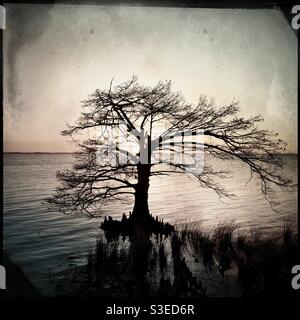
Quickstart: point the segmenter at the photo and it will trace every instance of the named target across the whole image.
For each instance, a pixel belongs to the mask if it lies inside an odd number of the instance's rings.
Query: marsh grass
[[[158,297],[163,296],[200,298],[206,296],[209,291],[209,284],[202,281],[205,274],[221,283],[223,279],[232,279],[233,274],[238,284],[240,296],[288,295],[292,294],[290,287],[290,269],[296,263],[297,253],[297,240],[296,233],[289,221],[285,222],[281,231],[266,235],[257,229],[253,229],[249,231],[243,230],[232,221],[225,221],[212,228],[208,229],[197,223],[177,225],[173,232],[168,235],[162,235],[154,234],[145,240],[136,240],[120,236],[109,241],[102,237],[98,238],[94,250],[90,251],[87,257],[86,273],[80,291],[82,295],[119,296],[128,296],[132,297],[149,296]]]
[[[234,221],[224,221],[219,223],[216,227],[209,229],[203,228],[201,224],[186,224],[177,228],[176,231],[179,236],[179,241],[183,242],[189,253],[195,259],[195,263],[200,263],[204,266],[205,272],[210,272],[216,267],[222,276],[226,278],[226,272],[236,267],[239,286],[241,296],[274,295],[287,295],[292,294],[290,284],[290,271],[293,265],[296,264],[297,250],[297,241],[296,232],[292,227],[291,221],[285,221],[281,232],[269,233],[265,235],[259,229],[253,229],[249,231],[242,231]]]

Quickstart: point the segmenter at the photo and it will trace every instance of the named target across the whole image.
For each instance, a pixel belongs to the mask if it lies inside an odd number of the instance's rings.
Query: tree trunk
[[[150,215],[148,204],[148,195],[150,175],[151,166],[148,164],[139,164],[137,165],[138,173],[138,182],[135,188],[135,201],[133,210],[132,214],[132,218],[140,222],[145,221]]]

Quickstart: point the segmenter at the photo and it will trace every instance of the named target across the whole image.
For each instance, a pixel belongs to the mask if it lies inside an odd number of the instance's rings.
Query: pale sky
[[[246,116],[262,114],[265,119],[264,127],[277,132],[288,144],[287,152],[293,153],[297,151],[297,38],[280,11],[276,9],[253,10],[231,9],[200,9],[111,6],[39,5],[10,4],[5,6],[7,11],[7,28],[4,32],[4,151],[9,152],[53,152],[74,151],[73,146],[59,133],[66,127],[66,123],[73,123],[80,114],[80,101],[87,98],[96,88],[107,89],[112,78],[116,84],[137,75],[141,83],[150,85],[162,80],[172,80],[174,89],[182,92],[188,102],[196,102],[201,94],[213,97],[218,105],[228,104],[234,99],[240,101],[241,113]]]

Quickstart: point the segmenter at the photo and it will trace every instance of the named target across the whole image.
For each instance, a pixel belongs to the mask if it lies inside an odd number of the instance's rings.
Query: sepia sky
[[[174,89],[182,92],[188,102],[196,102],[201,93],[214,98],[218,105],[228,104],[234,99],[240,101],[241,113],[246,116],[262,114],[265,120],[263,126],[277,132],[288,144],[287,152],[297,153],[297,39],[280,10],[189,9],[181,8],[108,6],[42,5],[7,4],[7,28],[4,32],[4,148],[5,152],[56,152],[73,151],[73,147],[68,140],[60,135],[60,131],[78,118],[80,111],[80,101],[88,97],[96,88],[107,89],[112,78],[116,84],[128,80],[135,74],[143,84],[150,85],[162,80],[172,80]]]

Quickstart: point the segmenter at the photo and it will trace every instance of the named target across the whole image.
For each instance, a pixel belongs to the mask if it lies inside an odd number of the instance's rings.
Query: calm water
[[[42,293],[51,293],[51,282],[48,275],[72,266],[85,263],[88,249],[93,248],[96,238],[100,231],[99,226],[102,219],[90,219],[79,217],[65,216],[47,208],[43,200],[51,194],[57,184],[55,176],[56,170],[70,167],[73,155],[49,154],[32,155],[28,154],[4,154],[4,226],[5,248],[13,261],[20,264],[27,275]],[[234,219],[242,228],[260,227],[265,233],[281,228],[285,219],[290,218],[296,225],[297,221],[297,196],[296,191],[292,192],[277,190],[275,197],[280,203],[276,204],[275,208],[277,212],[273,211],[260,192],[258,182],[254,180],[249,183],[245,184],[249,176],[247,167],[235,161],[223,161],[220,165],[225,169],[235,169],[230,179],[222,181],[227,190],[236,194],[236,200],[225,199],[222,203],[213,191],[200,188],[197,182],[184,176],[175,175],[151,180],[150,195],[150,208],[153,215],[157,215],[172,223],[191,221],[201,221],[208,227],[212,226],[220,221]],[[115,217],[120,217],[123,212],[128,213],[132,206],[114,203],[109,205],[105,208],[105,214]],[[297,156],[285,156],[286,163],[285,170],[286,174],[292,177],[297,177]]]

